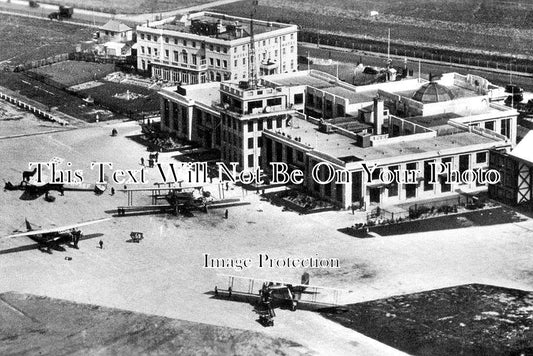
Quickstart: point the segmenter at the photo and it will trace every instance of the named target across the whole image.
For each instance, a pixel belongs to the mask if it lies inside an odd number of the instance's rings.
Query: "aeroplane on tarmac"
[[[229,275],[219,275],[226,281],[222,282],[227,286],[223,287],[215,286],[214,295],[218,298],[225,297],[232,300],[252,303],[256,305],[256,311],[260,316],[258,321],[265,326],[273,326],[274,309],[278,307],[283,308],[288,308],[294,312],[297,308],[309,310],[334,310],[340,308],[339,300],[343,293],[349,292],[344,290],[326,287],[309,285],[309,273],[304,273],[301,278],[301,283],[291,283],[279,281],[252,278]]]
[[[205,190],[206,185],[201,185],[178,187],[170,186],[166,187],[160,187],[146,188],[131,188],[118,190],[127,193],[128,201],[127,206],[118,206],[117,211],[118,215],[124,215],[127,213],[146,213],[171,212],[177,215],[180,213],[186,213],[192,210],[198,210],[207,212],[208,208],[219,208],[245,204],[249,204],[237,198],[233,199],[216,199],[209,191]],[[150,192],[151,204],[147,205],[134,205],[133,200],[135,192]],[[223,197],[223,189],[219,184],[219,195]]]
[[[19,233],[7,236],[7,238],[14,238],[26,236],[38,243],[36,245],[24,246],[8,250],[0,251],[0,254],[22,251],[23,250],[37,248],[50,254],[52,249],[58,251],[65,251],[65,247],[60,246],[66,244],[74,248],[78,248],[78,241],[101,236],[101,234],[83,236],[81,231],[77,228],[84,226],[101,223],[112,219],[110,218],[104,218],[95,220],[46,229],[42,229],[34,224],[25,219],[26,232]]]

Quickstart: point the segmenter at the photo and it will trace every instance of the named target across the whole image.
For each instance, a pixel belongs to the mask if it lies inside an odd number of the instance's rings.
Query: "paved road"
[[[457,72],[461,74],[475,74],[483,77],[495,84],[504,86],[510,82],[514,83],[519,85],[528,91],[533,91],[533,77],[529,74],[504,70],[485,69],[432,61],[420,61],[421,76],[425,78],[429,78],[429,73],[435,74],[441,74],[447,72]],[[335,62],[340,62],[339,67],[339,75],[341,79],[351,82],[353,70],[356,64],[361,62],[365,65],[378,66],[384,66],[386,62],[386,55],[377,53],[359,52],[354,52],[322,46],[318,49],[315,44],[300,43],[298,50],[300,55],[307,56],[308,52],[310,57],[327,59],[331,58]],[[407,67],[413,70],[415,76],[418,76],[419,60],[415,58],[407,58]],[[403,66],[405,58],[400,56],[391,56],[393,62],[393,66]],[[317,68],[334,74],[336,73],[336,65],[329,66],[317,66]],[[300,64],[300,69],[303,70],[305,65]]]
[[[170,11],[162,12],[139,14],[114,14],[78,8],[74,9],[73,21],[80,21],[98,25],[106,22],[112,18],[118,19],[131,25],[145,22],[148,20],[153,21],[162,16],[164,18],[202,10],[238,1],[240,0],[219,0],[211,2]],[[59,10],[57,5],[39,3],[39,8],[30,8],[28,1],[14,0],[0,0],[0,9],[4,11],[10,11],[30,17],[33,16],[46,17],[51,12]]]

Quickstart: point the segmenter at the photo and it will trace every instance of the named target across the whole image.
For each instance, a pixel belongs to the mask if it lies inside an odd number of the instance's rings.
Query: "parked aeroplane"
[[[36,248],[43,249],[50,253],[52,249],[59,251],[66,251],[61,245],[64,244],[71,244],[72,247],[77,248],[78,241],[83,239],[81,231],[77,228],[84,226],[100,223],[112,219],[110,218],[105,218],[79,223],[73,224],[47,229],[36,229],[36,226],[25,219],[25,223],[27,231],[22,233],[17,233],[6,237],[11,238],[26,236],[37,242],[37,246],[33,246]]]
[[[215,199],[210,192],[204,190],[204,186],[188,186],[190,187],[146,188],[141,188],[123,189],[118,191],[126,192],[128,196],[128,206],[119,206],[117,210],[118,215],[124,215],[128,212],[142,213],[163,212],[169,211],[175,214],[187,212],[193,210],[200,210],[207,211],[208,207],[213,208],[226,207],[232,205],[239,204],[241,199]],[[135,192],[145,192],[150,191],[151,205],[133,205],[133,196]],[[241,204],[249,204],[247,203],[240,203]]]
[[[215,285],[215,297],[225,296],[233,300],[249,302],[259,302],[263,304],[268,304],[268,308],[287,307],[294,312],[297,308],[312,310],[335,308],[340,307],[339,299],[344,290],[326,287],[309,285],[309,275],[304,273],[301,279],[301,283],[293,283],[244,277],[229,275],[220,275],[227,279],[227,287],[223,288]]]

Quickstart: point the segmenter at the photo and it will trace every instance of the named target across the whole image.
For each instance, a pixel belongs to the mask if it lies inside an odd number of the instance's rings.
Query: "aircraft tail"
[[[33,230],[38,229],[41,227],[35,224],[30,223],[27,219],[26,217],[25,219],[25,223],[27,231],[35,231]]]

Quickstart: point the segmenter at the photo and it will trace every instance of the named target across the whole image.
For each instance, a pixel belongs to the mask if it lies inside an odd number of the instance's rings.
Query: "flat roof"
[[[214,103],[212,102],[219,103],[220,101],[220,95],[219,91],[221,82],[208,82],[208,83],[185,85],[180,86],[184,90],[186,94],[183,96],[190,100],[193,100],[200,103],[210,106]],[[164,93],[177,94],[177,86],[163,88],[160,92]]]
[[[448,125],[448,121],[455,118],[462,117],[461,115],[451,112],[447,112],[449,113],[444,113],[440,114],[424,116],[418,116],[405,118],[404,120],[417,124],[421,126],[431,128]]]
[[[196,34],[202,36],[226,40],[231,40],[249,37],[251,32],[251,28],[250,19],[237,17],[223,14],[208,12],[192,13],[186,22],[194,22],[203,23],[209,26],[220,24],[225,27],[227,31],[219,33],[209,33],[208,29],[203,29],[197,28],[196,31],[191,28],[191,25],[187,25],[177,16],[171,21],[163,23],[149,24],[148,27],[175,31],[186,33]],[[258,35],[278,30],[284,28],[294,27],[295,25],[269,21],[254,20],[254,35]],[[240,29],[242,33],[235,32],[236,28]]]
[[[305,75],[297,74],[302,72],[294,72],[294,75],[290,75],[293,73],[286,73],[279,78],[271,79],[269,77],[263,78],[266,80],[280,86],[300,86],[305,85],[320,89],[330,87],[332,86],[333,81],[326,80],[322,78],[315,77],[308,74]]]
[[[352,91],[341,86],[333,86],[322,89],[324,92],[332,94],[349,100],[350,103],[355,103],[372,102],[373,98],[377,95],[379,89],[362,91],[360,92]]]
[[[309,145],[317,151],[339,159],[349,157],[351,161],[369,161],[428,152],[435,152],[472,145],[492,143],[496,142],[496,140],[473,133],[465,131],[444,136],[439,136],[431,138],[386,144],[364,148],[357,146],[355,139],[336,133],[325,133],[318,130],[318,126],[308,121],[303,120],[299,120],[298,126],[279,130],[292,137],[300,137],[302,144]],[[272,130],[274,133],[280,129]]]

